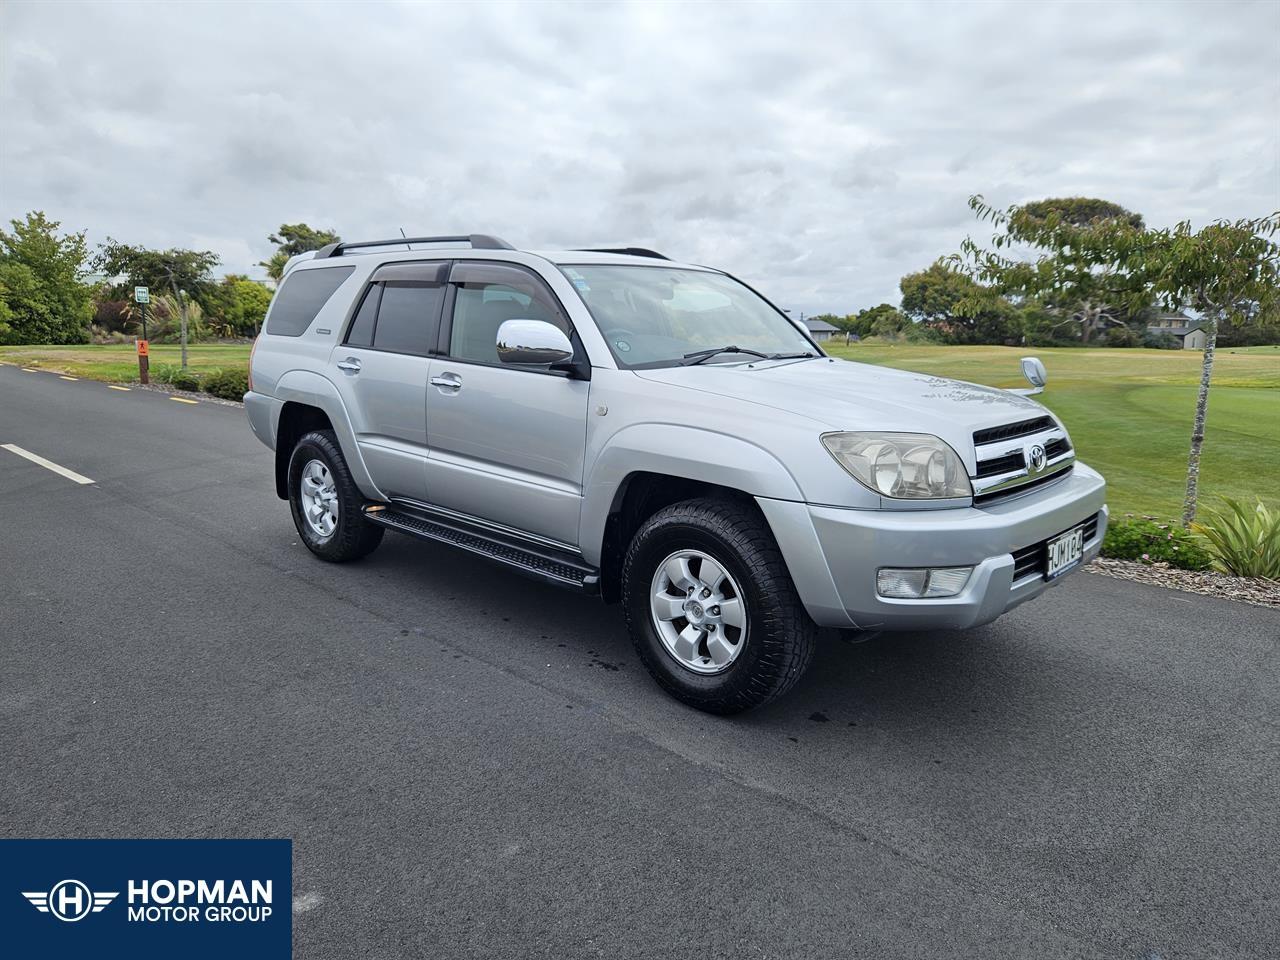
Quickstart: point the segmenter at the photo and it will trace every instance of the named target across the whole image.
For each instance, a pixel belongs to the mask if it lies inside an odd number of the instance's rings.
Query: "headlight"
[[[821,439],[824,446],[846,471],[870,490],[888,497],[911,499],[940,499],[972,496],[972,489],[962,461],[950,446],[937,437],[924,434],[852,432],[824,434]]]

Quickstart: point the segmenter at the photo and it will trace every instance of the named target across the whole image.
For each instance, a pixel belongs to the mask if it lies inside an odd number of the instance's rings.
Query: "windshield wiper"
[[[811,351],[805,351],[793,353],[777,353],[769,355],[768,359],[774,360],[793,359],[806,359],[815,358],[819,356]]]
[[[692,352],[684,355],[684,362],[680,365],[699,365],[714,356],[726,353],[744,354],[767,360],[800,359],[812,358],[818,356],[810,351],[791,353],[776,353],[768,354],[735,345],[714,348]]]
[[[704,362],[714,356],[724,353],[731,353],[746,354],[760,358],[768,359],[770,355],[747,348],[743,348],[736,345],[725,346],[696,351],[684,355],[684,362],[680,365],[696,365]]]

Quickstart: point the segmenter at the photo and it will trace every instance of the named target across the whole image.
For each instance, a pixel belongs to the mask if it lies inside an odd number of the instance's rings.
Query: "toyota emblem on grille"
[[[1034,474],[1040,472],[1045,468],[1047,460],[1046,451],[1042,445],[1037,444],[1029,447],[1027,451],[1027,459],[1029,467],[1029,472]]]

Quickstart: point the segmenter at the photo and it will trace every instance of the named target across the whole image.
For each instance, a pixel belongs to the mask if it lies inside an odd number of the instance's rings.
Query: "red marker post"
[[[140,382],[143,384],[149,384],[149,342],[144,339],[138,339],[136,343],[139,368]]]

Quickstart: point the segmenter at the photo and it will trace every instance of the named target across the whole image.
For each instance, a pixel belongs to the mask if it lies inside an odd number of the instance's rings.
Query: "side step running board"
[[[477,527],[458,519],[400,505],[368,504],[363,509],[366,519],[390,529],[422,539],[444,543],[493,560],[529,577],[586,594],[597,594],[599,590],[599,572],[579,556],[549,548],[542,548]]]

